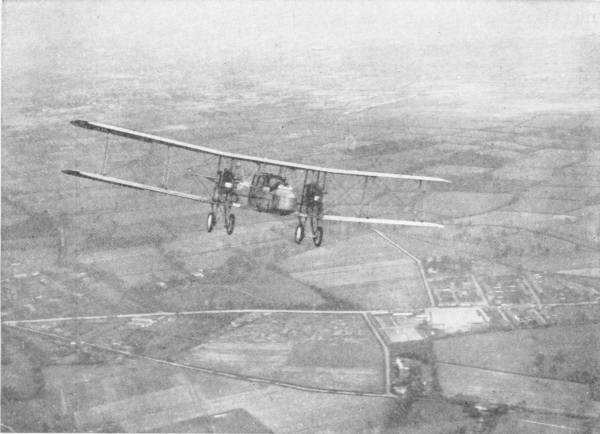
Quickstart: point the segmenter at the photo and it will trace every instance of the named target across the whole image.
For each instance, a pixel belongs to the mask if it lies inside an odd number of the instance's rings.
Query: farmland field
[[[435,341],[434,346],[436,356],[438,361],[489,369],[495,369],[520,374],[532,375],[563,380],[572,380],[585,371],[593,376],[600,377],[600,324],[591,324],[568,327],[553,327],[541,329],[521,330],[480,334],[443,339]]]
[[[478,400],[493,403],[504,403],[509,405],[522,407],[532,410],[561,413],[587,417],[597,417],[600,412],[600,406],[597,401],[592,401],[589,386],[577,383],[545,379],[482,369],[470,367],[439,363],[437,368],[438,376],[444,395],[450,398]]]
[[[257,377],[279,380],[300,385],[338,389],[378,392],[382,391],[383,363],[381,349],[361,315],[293,314],[274,314],[260,315],[193,348],[182,360],[191,365],[205,367]]]
[[[418,400],[412,404],[408,413],[404,419],[399,422],[396,432],[410,434],[444,434],[463,431],[476,430],[478,422],[474,419],[469,417],[463,410],[462,405],[447,402],[423,400]]]
[[[492,432],[494,434],[563,434],[567,432],[583,433],[590,432],[589,428],[594,422],[586,421],[579,418],[548,414],[541,415],[528,412],[518,412],[518,413],[507,415],[500,418],[495,428]]]
[[[99,429],[103,431],[116,428],[120,431],[137,432],[154,430],[167,431],[176,424],[186,426],[192,431],[201,431],[205,425],[207,416],[242,409],[256,420],[252,424],[263,426],[274,432],[285,432],[296,431],[300,428],[311,430],[340,429],[367,424],[378,425],[391,408],[386,402],[355,397],[315,394],[213,377],[198,373],[154,365],[141,361],[128,361],[120,365],[104,366],[57,366],[44,372],[49,381],[47,400],[54,399],[57,404],[56,413],[63,418],[71,418],[74,427],[80,430]]]

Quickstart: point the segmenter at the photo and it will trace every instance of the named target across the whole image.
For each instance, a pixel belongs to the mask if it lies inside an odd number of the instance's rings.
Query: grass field
[[[440,361],[521,374],[538,376],[563,380],[573,380],[580,373],[587,372],[600,380],[600,325],[591,324],[569,327],[565,326],[536,329],[517,330],[473,335],[437,340],[434,344],[436,358]]]
[[[506,415],[500,418],[495,428],[492,432],[494,434],[563,434],[566,432],[581,433],[594,432],[593,426],[594,422],[589,420],[585,420],[565,416],[546,414],[542,415],[528,412],[520,412],[512,414]]]
[[[450,398],[461,399],[480,400],[492,403],[503,403],[513,406],[523,407],[531,410],[561,413],[587,417],[597,417],[600,411],[598,403],[592,400],[589,386],[577,383],[545,379],[463,366],[442,363],[438,363],[437,368],[438,378],[444,395]]]

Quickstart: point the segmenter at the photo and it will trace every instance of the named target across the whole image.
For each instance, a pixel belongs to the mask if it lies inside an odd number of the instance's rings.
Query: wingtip
[[[66,169],[60,171],[63,172],[61,173],[68,175],[75,176],[79,175],[80,172],[76,170]]]
[[[88,124],[88,122],[84,120],[76,119],[69,122],[73,125],[82,128],[86,128]]]

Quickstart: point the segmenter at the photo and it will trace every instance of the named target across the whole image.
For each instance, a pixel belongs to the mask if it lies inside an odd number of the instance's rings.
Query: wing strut
[[[364,200],[365,198],[368,185],[369,177],[365,177],[364,180],[363,190],[361,196],[360,205],[360,209],[358,213],[360,217],[362,214],[364,207]],[[367,214],[368,216],[368,211]]]
[[[167,146],[167,159],[165,163],[164,172],[163,170],[162,185],[163,187],[167,188],[168,184],[169,173],[171,160],[171,146]]]
[[[102,165],[101,172],[102,175],[106,175],[106,166],[108,161],[109,151],[109,134],[106,134],[106,141],[105,145],[103,161]]]

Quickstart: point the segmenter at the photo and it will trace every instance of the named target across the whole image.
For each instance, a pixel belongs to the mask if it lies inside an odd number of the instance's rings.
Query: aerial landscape
[[[7,1],[2,2],[1,432],[225,432],[229,433],[346,432],[429,434],[600,433],[600,4],[592,2],[321,2]],[[201,194],[217,169],[214,157],[73,127],[76,118],[100,122],[228,152],[326,167],[445,178],[450,183],[381,179],[368,184],[360,178],[329,176],[325,198],[328,213],[441,224],[444,228],[362,224],[324,220],[323,245],[293,242],[297,217],[237,210],[235,232],[228,235],[221,220],[209,234],[206,225],[210,205],[64,175],[63,169],[83,170],[158,186],[165,181],[165,160],[170,167],[169,189]],[[302,187],[302,173],[289,171],[289,184]],[[252,163],[238,169],[251,177]]]

